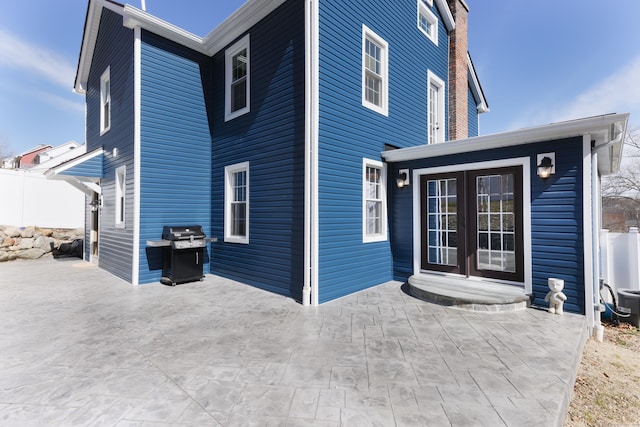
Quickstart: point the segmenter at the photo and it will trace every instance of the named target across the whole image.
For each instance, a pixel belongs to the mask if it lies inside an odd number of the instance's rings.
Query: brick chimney
[[[468,51],[468,18],[469,8],[464,0],[447,0],[450,9],[455,21],[455,28],[450,35],[449,58],[449,140],[463,139],[468,137],[468,65],[467,61]]]

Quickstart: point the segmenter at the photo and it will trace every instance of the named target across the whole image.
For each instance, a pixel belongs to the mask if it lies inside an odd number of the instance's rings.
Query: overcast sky
[[[631,127],[640,125],[640,0],[610,0],[606,2],[590,0],[467,0],[469,7],[469,48],[491,111],[481,116],[480,134],[486,134],[613,112],[631,112]],[[39,144],[59,145],[70,140],[84,143],[84,97],[72,92],[88,0],[21,0],[3,2],[0,18],[0,151],[17,154]],[[242,4],[244,0],[146,0],[147,12],[203,37]],[[131,4],[140,8],[140,0],[132,0]],[[417,0],[389,0],[414,2]]]

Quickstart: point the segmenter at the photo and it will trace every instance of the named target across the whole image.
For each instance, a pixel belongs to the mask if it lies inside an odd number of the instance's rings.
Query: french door
[[[420,184],[421,198],[421,269],[522,282],[524,278],[522,182],[522,166],[421,176]]]

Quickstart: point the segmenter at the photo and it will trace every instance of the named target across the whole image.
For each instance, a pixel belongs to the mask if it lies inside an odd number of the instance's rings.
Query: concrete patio
[[[533,309],[499,313],[477,313],[439,306],[408,296],[396,281],[314,308],[305,308],[292,300],[211,275],[201,282],[170,287],[158,284],[134,287],[79,259],[48,260],[0,263],[0,425],[14,426],[99,425],[138,426],[156,425],[267,426],[550,426],[563,424],[586,334],[584,317],[570,314],[559,316]]]

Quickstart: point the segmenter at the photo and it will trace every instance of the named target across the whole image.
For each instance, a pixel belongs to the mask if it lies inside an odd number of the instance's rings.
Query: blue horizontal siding
[[[100,154],[90,159],[86,160],[81,163],[70,168],[60,173],[60,175],[64,175],[80,177],[97,178],[102,178],[104,173],[103,172],[103,167],[104,155]]]
[[[319,174],[319,301],[324,302],[394,279],[391,241],[362,243],[362,158],[378,160],[385,144],[405,147],[427,143],[427,75],[430,70],[446,83],[448,74],[448,35],[444,25],[439,22],[439,45],[434,45],[417,27],[417,2],[393,2],[375,0],[364,3],[354,2],[320,2],[320,72]],[[363,23],[389,44],[389,113],[387,117],[362,106],[362,29]],[[434,6],[433,11],[439,17],[439,11]]]
[[[468,90],[468,137],[473,137],[479,135],[479,116],[477,108],[477,103],[470,88]]]
[[[161,238],[163,225],[202,225],[206,234],[210,235],[211,183],[211,140],[206,97],[205,82],[211,78],[209,63],[210,59],[148,32],[143,32],[141,47],[141,152],[140,179],[141,191],[140,214],[140,284],[158,281],[162,275],[161,250],[146,248],[146,240],[157,240]],[[209,269],[205,262],[205,273]]]
[[[105,153],[103,157],[101,186],[103,201],[99,211],[99,264],[101,268],[127,281],[132,282],[134,174],[134,114],[133,31],[122,26],[122,17],[104,7],[101,20],[87,84],[86,103],[86,126],[87,152],[103,147]],[[111,118],[110,130],[100,135],[100,78],[108,66],[110,70]],[[126,165],[125,228],[115,228],[116,207],[115,198],[115,169]],[[113,153],[114,148],[118,148],[118,156],[114,158]],[[86,223],[88,230],[90,222]]]
[[[564,292],[568,298],[564,305],[567,311],[584,313],[584,262],[585,250],[584,246],[582,160],[582,137],[530,144],[513,147],[467,153],[458,155],[390,164],[393,176],[402,168],[416,169],[529,156],[531,160],[531,197],[532,287],[535,305],[548,306],[544,299],[548,291],[547,280],[550,276],[565,280]],[[394,255],[394,275],[397,280],[404,280],[413,273],[413,252],[412,243],[415,234],[412,229],[413,198],[411,188],[400,189],[391,185],[392,248]],[[536,161],[537,153],[556,152],[556,174],[544,182],[536,174]],[[410,185],[420,185],[413,181]]]
[[[211,270],[216,274],[300,300],[303,283],[304,225],[304,73],[304,2],[290,0],[286,2],[250,30],[250,112],[227,122],[224,121],[224,49],[213,58],[213,102],[212,201],[211,212],[213,233],[221,239],[213,246]],[[224,243],[224,167],[247,161],[250,165],[249,205],[250,209],[249,244]]]

